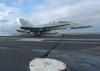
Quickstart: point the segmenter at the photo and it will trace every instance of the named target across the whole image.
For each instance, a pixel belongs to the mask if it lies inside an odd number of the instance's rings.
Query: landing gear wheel
[[[36,35],[38,34],[33,34],[34,37],[38,36]]]
[[[38,31],[37,36],[41,36],[41,34],[43,33],[39,32]]]
[[[41,36],[41,34],[37,35],[40,36]]]
[[[63,37],[63,34],[60,34],[61,37]]]
[[[63,37],[63,31],[61,29],[61,33],[60,36]]]
[[[41,36],[42,33],[40,32],[37,32],[33,33],[33,35],[34,37]]]

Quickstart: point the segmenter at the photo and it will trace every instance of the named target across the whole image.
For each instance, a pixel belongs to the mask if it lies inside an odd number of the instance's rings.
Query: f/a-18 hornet
[[[19,20],[21,24],[21,26],[19,30],[16,31],[18,32],[27,33],[31,33],[32,31],[34,37],[35,36],[41,36],[41,34],[55,34],[59,32],[55,31],[57,32],[51,30],[61,30],[61,32],[60,36],[63,36],[63,30],[68,30],[75,29],[88,28],[93,26],[91,25],[86,25],[74,23],[69,22],[65,21],[59,21],[57,22],[53,21],[52,23],[48,23],[40,25],[37,25],[33,26],[33,24],[29,21],[27,19],[27,21],[22,18],[19,19]]]

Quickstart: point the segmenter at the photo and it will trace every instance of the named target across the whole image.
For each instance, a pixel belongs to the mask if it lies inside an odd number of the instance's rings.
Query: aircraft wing
[[[48,26],[44,27],[47,28],[53,28],[56,27],[54,28],[64,26],[69,26],[71,24],[60,24],[58,25],[57,23],[56,25]]]

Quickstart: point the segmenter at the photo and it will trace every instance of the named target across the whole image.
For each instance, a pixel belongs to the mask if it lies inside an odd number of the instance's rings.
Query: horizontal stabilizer
[[[17,32],[26,33],[30,33],[30,31],[28,30],[19,29],[18,31],[17,29]]]

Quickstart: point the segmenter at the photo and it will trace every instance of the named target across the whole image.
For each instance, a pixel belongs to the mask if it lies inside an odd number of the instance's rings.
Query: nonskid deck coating
[[[54,58],[59,59],[67,64],[67,65],[71,70],[72,71],[98,71],[100,70],[99,63],[100,65],[99,61],[100,59],[99,55],[97,55],[91,54],[87,52],[86,53],[79,51],[82,50],[91,49],[93,48],[100,47],[100,38],[94,37],[90,38],[86,37],[62,37],[64,38],[59,37],[55,37],[51,36],[53,37],[35,37],[37,38],[33,37],[0,37],[0,64],[1,62],[0,67],[0,71],[26,71],[27,69],[28,64],[32,59],[37,57],[41,55],[41,54],[45,52],[55,45],[60,39],[62,39],[61,41],[50,54],[49,56],[50,58]],[[95,63],[92,62],[96,61],[95,62]],[[78,66],[77,64],[78,61]]]

